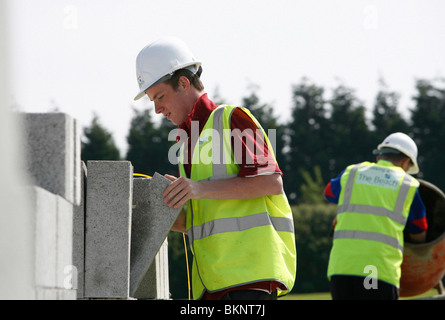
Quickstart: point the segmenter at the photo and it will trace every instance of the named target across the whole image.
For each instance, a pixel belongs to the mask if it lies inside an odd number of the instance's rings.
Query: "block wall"
[[[34,249],[34,299],[76,299],[77,270],[73,264],[73,218],[74,208],[80,204],[80,129],[76,120],[65,114],[55,113],[53,114],[24,114],[22,118],[24,129],[25,170],[28,174],[30,185],[25,188],[32,210],[33,239]]]
[[[25,160],[24,166],[29,178],[25,192],[31,208],[30,216],[32,233],[33,271],[34,277],[30,299],[169,299],[168,264],[168,245],[166,238],[180,210],[168,208],[163,202],[162,193],[170,181],[157,173],[151,179],[133,178],[133,167],[130,161],[89,161],[85,163],[80,160],[80,127],[76,120],[64,113],[47,114],[24,114],[22,118],[24,129]]]

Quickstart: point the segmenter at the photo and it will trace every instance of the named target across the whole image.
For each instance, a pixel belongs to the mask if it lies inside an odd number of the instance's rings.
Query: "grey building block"
[[[57,225],[56,248],[56,288],[65,289],[72,289],[77,282],[77,271],[72,271],[73,263],[73,204],[59,196],[56,196],[57,210],[57,219],[56,221]]]
[[[76,294],[75,290],[68,290],[52,288],[38,287],[35,290],[35,294],[36,300],[76,300]]]
[[[82,131],[80,123],[77,119],[73,119],[73,141],[74,147],[73,145],[74,151],[74,177],[73,186],[74,190],[73,201],[72,200],[73,205],[79,205],[81,200],[82,194],[82,188],[81,190],[82,182],[82,172],[81,149],[81,139]]]
[[[78,206],[74,206],[73,219],[73,255],[72,259],[77,271],[77,282],[75,286],[74,284],[74,289],[77,289],[77,298],[81,300],[84,296],[84,276],[85,236],[85,212],[86,208],[85,203],[86,186],[87,172],[87,168],[84,162],[82,160],[81,165],[81,192],[80,203]]]
[[[24,136],[26,155],[26,168],[33,183],[34,184],[53,193],[61,196],[74,204],[79,204],[80,198],[80,154],[80,130],[78,122],[66,114],[60,113],[28,113],[23,115],[25,132]]]
[[[29,199],[31,204],[35,209],[35,282],[36,286],[45,287],[56,287],[56,254],[57,232],[57,197],[53,194],[39,187],[34,186],[27,188],[29,192]]]
[[[57,289],[53,288],[38,287],[35,289],[36,293],[36,300],[57,300]]]
[[[76,290],[72,290],[60,289],[57,292],[57,300],[77,300],[76,297],[77,295]]]
[[[138,178],[133,180],[133,186],[134,190],[133,195],[132,230],[131,245],[131,254],[130,295],[136,298],[152,298],[143,296],[144,291],[138,291],[138,288],[148,286],[143,282],[147,279],[145,276],[155,257],[167,236],[181,209],[176,209],[168,207],[163,201],[163,191],[171,182],[166,178],[156,172],[151,179]],[[168,269],[168,260],[162,268]],[[149,277],[148,281],[153,281]]]
[[[170,299],[169,277],[168,258],[168,243],[167,239],[166,239],[160,249],[155,259],[156,263],[156,280],[157,278],[156,285],[156,299],[160,299],[165,300]]]
[[[121,298],[125,299],[129,297],[130,255],[132,193],[133,168],[129,161],[87,161],[88,174],[86,199],[85,242],[85,265],[84,282],[85,297],[92,298]]]
[[[67,281],[71,275],[67,270],[66,266],[72,266],[72,249],[73,245],[72,236],[73,205],[69,202],[61,197],[53,194],[37,186],[26,187],[31,204],[34,208],[35,226],[35,283],[36,287],[65,289]]]
[[[170,299],[169,284],[168,254],[168,243],[167,239],[166,239],[159,250],[141,282],[134,294],[134,298],[141,299],[166,300]]]

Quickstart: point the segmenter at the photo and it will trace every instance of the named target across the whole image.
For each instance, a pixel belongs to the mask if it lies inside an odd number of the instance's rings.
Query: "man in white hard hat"
[[[216,106],[205,93],[200,77],[202,71],[201,63],[181,40],[172,37],[159,39],[142,49],[136,60],[137,78],[140,90],[135,100],[145,95],[154,102],[155,112],[163,115],[179,127],[178,141],[184,144],[180,150],[180,178],[166,175],[172,182],[164,193],[164,202],[176,208],[183,208],[172,230],[187,233],[193,254],[192,285],[194,299],[228,300],[249,299],[276,299],[279,295],[288,293],[293,287],[296,269],[296,249],[292,213],[283,189],[281,172],[276,162],[270,141],[258,122],[246,108],[226,105]]]
[[[331,202],[338,204],[338,210],[334,226],[333,246],[331,250],[327,274],[330,281],[332,299],[398,299],[398,291],[401,275],[401,266],[403,259],[404,232],[408,233],[411,242],[425,242],[427,228],[426,211],[418,190],[419,182],[409,174],[417,174],[419,170],[417,162],[417,145],[407,134],[396,132],[386,137],[373,153],[377,158],[377,163],[365,162],[348,166],[337,178],[331,180],[325,189],[325,197]]]

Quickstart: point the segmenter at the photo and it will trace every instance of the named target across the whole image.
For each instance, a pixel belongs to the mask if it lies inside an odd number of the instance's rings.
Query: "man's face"
[[[184,122],[190,111],[187,107],[185,93],[179,86],[177,92],[168,84],[164,83],[160,83],[145,91],[149,99],[154,102],[155,108],[155,112],[158,114],[162,113],[169,120],[176,125],[180,125]]]

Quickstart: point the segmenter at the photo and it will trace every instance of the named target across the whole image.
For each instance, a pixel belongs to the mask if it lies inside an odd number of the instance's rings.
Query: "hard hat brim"
[[[142,90],[138,93],[138,94],[134,99],[134,101],[136,101],[142,98],[145,94],[145,93],[148,89],[149,88]]]
[[[413,162],[413,164],[407,172],[407,173],[411,174],[415,174],[419,173],[419,168],[417,162],[418,161],[414,161],[416,160],[411,159]]]
[[[140,90],[140,91],[134,99],[135,101],[138,100],[144,96],[146,91],[152,87],[158,84],[166,81],[170,79],[176,71],[183,69],[187,69],[194,73],[194,74],[198,74],[201,67],[201,62],[199,61],[195,61],[192,63],[186,64],[179,67],[171,71],[153,83],[147,85],[143,87],[145,89]],[[198,78],[200,75],[199,73]]]

